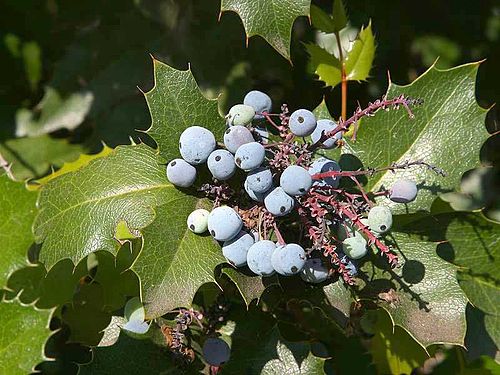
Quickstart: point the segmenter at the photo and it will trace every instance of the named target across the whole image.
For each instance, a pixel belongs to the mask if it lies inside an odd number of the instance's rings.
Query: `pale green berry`
[[[385,206],[376,206],[371,208],[368,214],[368,221],[370,229],[375,232],[381,233],[385,233],[391,228],[393,220],[392,218],[392,214],[389,208]]]
[[[195,233],[200,234],[205,232],[208,228],[208,221],[209,211],[202,209],[196,209],[188,216],[187,221],[187,225],[190,230]]]
[[[254,119],[255,115],[255,111],[253,107],[246,105],[242,104],[238,104],[231,107],[228,114],[226,117],[227,124],[230,126],[237,126],[239,125],[244,126],[250,123]]]
[[[353,259],[357,259],[361,258],[367,254],[367,241],[359,232],[355,232],[353,237],[346,238],[343,242],[342,247],[343,247],[343,251],[349,258]]]

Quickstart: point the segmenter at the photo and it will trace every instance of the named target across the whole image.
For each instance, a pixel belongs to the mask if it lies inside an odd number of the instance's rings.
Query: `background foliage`
[[[232,305],[222,332],[232,332],[232,360],[222,373],[237,373],[247,363],[249,373],[347,373],[408,373],[430,356],[444,354],[446,358],[434,372],[494,371],[500,343],[498,273],[499,228],[491,220],[499,221],[498,184],[498,109],[489,110],[486,121],[488,140],[482,127],[453,137],[440,136],[449,141],[450,169],[455,163],[453,190],[441,200],[424,202],[432,217],[417,212],[399,218],[393,241],[416,244],[397,279],[410,284],[419,284],[416,259],[426,264],[424,254],[436,252],[443,260],[439,269],[427,268],[428,274],[459,299],[465,293],[467,332],[459,317],[460,332],[448,335],[450,343],[459,343],[464,333],[467,349],[438,345],[428,336],[412,336],[398,325],[393,332],[389,317],[407,328],[413,321],[386,303],[385,310],[362,314],[349,304],[350,294],[337,283],[316,291],[292,281],[256,280],[221,265],[213,275],[205,272],[224,260],[208,243],[199,248],[181,225],[190,209],[207,203],[194,196],[185,196],[167,184],[161,163],[173,156],[168,146],[180,128],[167,132],[157,121],[189,123],[193,118],[214,123],[214,131],[221,129],[219,116],[253,87],[268,92],[275,102],[314,109],[324,100],[332,116],[340,116],[340,88],[324,87],[309,45],[330,49],[333,41],[310,26],[306,16],[310,1],[283,2],[285,23],[259,25],[278,11],[254,5],[267,1],[169,0],[88,1],[82,2],[7,0],[2,5],[0,28],[0,153],[18,181],[45,177],[27,188],[0,175],[0,235],[4,245],[0,255],[1,319],[6,328],[0,335],[0,372],[25,373],[35,369],[49,373],[103,373],[119,364],[126,373],[177,371],[196,374],[204,368],[199,358],[190,368],[174,368],[158,329],[141,342],[106,328],[122,311],[126,298],[139,295],[139,279],[148,316],[157,317],[174,308],[189,305],[199,285],[215,280],[224,290],[222,298]],[[377,50],[367,83],[349,82],[348,114],[360,103],[375,99],[386,91],[388,70],[392,81],[401,86],[411,82],[435,62],[439,69],[488,58],[479,66],[470,66],[468,104],[473,103],[472,88],[477,71],[475,98],[484,109],[498,101],[500,10],[493,1],[475,2],[456,0],[451,3],[424,1],[415,6],[393,1],[389,6],[366,0],[345,1],[351,33],[371,24]],[[376,125],[366,122],[352,151],[371,152]],[[178,94],[197,103],[196,110],[165,111],[170,117],[155,118]],[[208,308],[221,292],[205,284],[195,296],[193,307]],[[131,228],[116,227],[112,216],[104,223],[95,221],[100,209],[126,219]],[[153,90],[153,67],[173,79],[157,83],[163,90]],[[457,189],[461,171],[480,165],[476,150],[482,142],[480,160],[483,167],[467,173]],[[463,120],[463,128],[479,121],[480,114],[464,119],[459,106],[455,115]],[[188,278],[182,267],[195,254],[198,260]],[[313,5],[331,13],[332,3],[313,0]],[[26,351],[8,351],[13,336]],[[176,259],[170,259],[161,251],[164,247],[175,248]],[[373,274],[381,284],[388,278],[381,268]],[[181,223],[171,233],[161,233],[171,223]],[[101,187],[89,197],[84,185]],[[165,203],[181,199],[181,211]],[[133,229],[143,229],[144,246]],[[146,146],[155,146],[155,140],[161,151],[159,156]],[[397,159],[398,154],[386,160],[376,160],[377,165]],[[160,260],[169,267],[158,271],[156,266]],[[186,83],[184,87],[171,87],[172,82]],[[366,287],[366,296],[378,292]],[[432,82],[439,88],[438,72]],[[64,166],[56,176],[49,172]],[[282,296],[282,288],[292,292]],[[262,311],[254,298],[260,298]]]

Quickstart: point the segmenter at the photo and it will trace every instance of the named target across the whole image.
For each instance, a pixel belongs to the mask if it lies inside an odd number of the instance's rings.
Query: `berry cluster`
[[[179,148],[182,158],[173,160],[167,166],[167,177],[171,183],[181,188],[191,187],[197,179],[197,166],[206,163],[214,181],[202,185],[199,189],[215,200],[212,212],[202,209],[194,210],[187,219],[188,229],[199,234],[209,231],[213,238],[221,243],[222,251],[228,262],[237,267],[248,266],[255,274],[266,277],[276,273],[285,276],[299,274],[305,282],[321,283],[336,271],[351,285],[357,272],[356,261],[366,255],[370,247],[385,257],[392,266],[396,265],[397,257],[383,241],[383,236],[392,226],[392,214],[387,206],[374,204],[374,196],[385,196],[397,203],[409,203],[416,198],[418,190],[414,181],[400,179],[389,189],[367,194],[357,178],[389,170],[394,171],[421,165],[444,175],[441,170],[422,161],[410,161],[381,168],[352,171],[342,171],[338,162],[325,157],[315,157],[318,151],[343,146],[343,133],[365,116],[374,115],[377,110],[404,107],[413,118],[410,107],[421,103],[402,95],[393,99],[382,98],[370,104],[364,109],[358,108],[352,117],[337,123],[331,120],[317,120],[315,115],[307,109],[299,109],[290,114],[286,105],[281,106],[281,113],[273,115],[271,98],[263,92],[251,91],[245,96],[243,104],[233,105],[226,117],[227,126],[222,143],[218,144],[212,132],[200,126],[192,126],[184,130],[179,139]],[[288,243],[283,235],[287,230],[301,234],[297,243]],[[343,178],[352,182],[351,187],[341,185]],[[268,127],[278,135],[269,137]]]

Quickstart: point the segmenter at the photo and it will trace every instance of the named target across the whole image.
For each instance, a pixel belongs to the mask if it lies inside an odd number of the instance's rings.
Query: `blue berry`
[[[209,212],[204,209],[196,209],[188,216],[187,221],[187,225],[190,230],[195,233],[200,234],[205,232],[208,228],[208,220]]]
[[[287,194],[280,186],[268,193],[264,200],[265,207],[269,212],[275,216],[282,216],[286,215],[291,212],[294,206],[294,199]]]
[[[255,115],[255,111],[253,107],[243,104],[237,104],[231,108],[226,118],[227,125],[231,126],[246,125],[250,123],[253,119]]]
[[[274,273],[274,269],[271,263],[271,257],[276,247],[273,241],[267,240],[263,240],[256,242],[249,248],[247,255],[247,264],[251,271],[258,275],[263,276],[270,276]]]
[[[208,227],[209,231],[213,238],[219,241],[227,241],[235,237],[240,231],[243,225],[242,220],[238,213],[230,207],[226,206],[216,207],[209,215],[208,220]]]
[[[232,177],[236,170],[236,166],[234,162],[234,156],[228,151],[219,149],[212,152],[209,157],[207,163],[208,168],[212,174],[215,179],[223,181],[228,179]]]
[[[306,256],[305,251],[300,245],[291,243],[281,247],[277,247],[274,251],[271,260],[273,267],[278,274],[285,276],[290,276],[296,274],[301,271],[305,264],[306,260]]]
[[[189,163],[193,165],[203,164],[208,158],[210,154],[216,147],[216,141],[214,135],[209,130],[199,126],[191,126],[183,131],[179,140],[179,147],[182,158]]]
[[[235,162],[238,167],[246,171],[250,171],[251,170],[259,167],[264,161],[265,155],[265,151],[264,147],[260,144],[256,142],[252,142],[244,144],[238,148],[235,154]]]
[[[396,181],[393,185],[391,189],[389,198],[393,201],[397,203],[407,203],[412,202],[416,198],[418,191],[416,184],[413,181],[405,179],[401,179]]]
[[[244,188],[247,193],[252,200],[259,202],[263,202],[267,192],[261,193],[257,193],[250,189],[246,180],[245,180],[244,184]]]
[[[340,171],[341,169],[339,165],[336,161],[332,160],[323,157],[318,159],[313,162],[309,169],[309,173],[311,176],[315,174],[328,172],[333,171]],[[319,186],[328,186],[334,188],[338,188],[340,181],[340,177],[329,177],[321,180],[314,180],[314,185]]]
[[[334,121],[326,119],[322,119],[317,121],[317,126],[311,135],[312,142],[314,143],[318,142],[321,137],[322,133],[326,133],[335,129],[337,125]],[[322,147],[326,149],[331,149],[335,147],[337,143],[342,137],[342,132],[338,132],[333,137],[328,139],[322,143]]]
[[[182,159],[173,159],[167,166],[167,177],[169,181],[174,185],[180,187],[190,187],[195,181],[197,173],[196,169],[191,165]]]
[[[243,126],[233,126],[228,128],[225,132],[224,137],[224,144],[227,150],[234,154],[241,145],[249,143],[254,142],[254,139],[250,130]]]
[[[292,133],[298,136],[303,137],[307,136],[313,133],[317,125],[316,119],[314,115],[311,111],[304,109],[300,109],[293,112],[290,117],[289,122],[289,126]]]
[[[256,193],[264,193],[272,187],[273,183],[273,177],[270,168],[260,167],[249,172],[246,178],[246,183],[249,189]]]
[[[324,281],[328,278],[329,273],[327,268],[322,263],[321,259],[317,258],[313,258],[306,261],[304,266],[300,272],[300,276],[305,282],[312,283],[320,283]]]
[[[230,357],[230,349],[227,343],[223,340],[219,338],[208,338],[205,342],[202,349],[204,358],[207,363],[213,366],[219,366],[228,361]]]
[[[266,94],[258,90],[254,90],[249,92],[245,95],[243,103],[250,106],[254,108],[255,112],[256,112],[255,119],[262,119],[264,116],[259,113],[270,112],[272,108],[272,101],[270,97]]]
[[[223,254],[230,263],[235,266],[238,267],[244,266],[247,262],[247,253],[249,249],[254,243],[254,237],[250,234],[244,231],[240,231],[233,239],[224,242],[222,249]]]
[[[391,228],[393,220],[392,218],[392,214],[389,208],[385,206],[375,206],[370,209],[368,216],[368,223],[371,230],[375,232],[381,233],[385,233]]]
[[[286,168],[283,172],[280,178],[280,185],[287,194],[294,196],[298,196],[306,194],[312,186],[312,180],[311,176],[307,170],[299,166],[293,165]]]

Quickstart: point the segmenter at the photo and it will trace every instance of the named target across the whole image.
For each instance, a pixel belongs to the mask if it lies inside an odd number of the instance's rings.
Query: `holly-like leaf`
[[[222,367],[221,375],[242,373],[251,375],[256,374],[324,374],[324,365],[325,359],[317,357],[311,353],[311,345],[305,342],[290,342],[283,338],[273,318],[255,310],[241,314],[236,321],[236,327],[232,335],[231,356],[228,362]]]
[[[410,118],[404,109],[385,111],[381,111],[373,117],[365,119],[358,132],[357,141],[345,147],[344,152],[352,153],[360,159],[365,166],[374,167],[387,166],[394,162],[403,162],[409,160],[423,160],[444,169],[448,175],[444,178],[429,170],[418,168],[409,169],[395,173],[389,172],[381,173],[369,178],[367,188],[374,191],[382,187],[390,187],[396,179],[404,177],[415,181],[419,188],[419,194],[415,201],[407,205],[393,203],[387,199],[383,199],[384,204],[389,205],[394,213],[406,213],[421,210],[429,210],[432,202],[441,193],[451,191],[456,189],[464,172],[474,167],[479,161],[479,149],[488,136],[484,124],[486,111],[478,106],[475,97],[475,79],[479,63],[472,63],[448,70],[439,70],[433,67],[408,86],[400,86],[390,83],[387,93],[388,99],[403,94],[413,98],[423,100],[423,104],[413,108],[414,119]]]
[[[456,278],[457,267],[439,258],[436,253],[436,244],[422,241],[409,235],[394,232],[389,238],[400,260],[400,267],[393,269],[389,269],[385,260],[372,258],[372,262],[366,263],[362,268],[367,277],[367,283],[361,294],[380,300],[382,306],[389,314],[394,324],[401,326],[406,330],[424,347],[437,343],[444,342],[463,346],[466,328],[465,313],[467,299],[460,287]]]
[[[37,137],[9,139],[0,144],[0,153],[11,166],[11,172],[17,180],[24,180],[43,176],[49,172],[51,166],[58,168],[66,162],[76,159],[83,149],[82,145],[69,143],[66,139],[58,139],[52,138],[48,135],[42,135]]]
[[[177,307],[189,307],[198,288],[204,283],[215,282],[214,271],[215,267],[224,261],[219,244],[208,235],[202,236],[196,235],[187,228],[186,219],[189,214],[198,207],[203,207],[203,202],[193,196],[177,192],[179,193],[170,196],[169,203],[157,208],[156,219],[143,231],[144,245],[138,258],[131,268],[140,276],[142,291],[142,298],[146,312],[146,319],[156,318]]]
[[[368,78],[372,65],[375,53],[375,41],[370,22],[366,28],[362,28],[353,44],[352,48],[347,54],[345,61],[345,66],[347,79],[350,80],[362,81]]]
[[[370,351],[373,357],[374,362],[380,374],[410,374],[414,368],[422,366],[428,355],[424,349],[406,332],[399,326],[394,327],[387,313],[380,309],[377,311],[368,312],[375,315],[374,337],[370,341]]]
[[[33,307],[20,304],[16,299],[10,302],[4,301],[0,302],[0,314],[2,322],[2,329],[0,332],[0,373],[4,374],[21,375],[33,372],[35,366],[40,362],[46,359],[44,352],[45,343],[51,334],[49,327],[50,318],[52,314],[52,310],[38,310]]]
[[[130,229],[142,229],[154,220],[154,207],[183,196],[167,180],[156,151],[142,144],[130,146],[120,146],[105,157],[92,160],[88,165],[72,173],[67,173],[48,182],[41,190],[38,202],[40,211],[34,223],[34,230],[36,241],[43,244],[39,258],[49,268],[62,258],[70,258],[75,264],[90,253],[97,250],[107,250],[115,253],[119,246],[118,241],[113,238],[117,224],[121,221],[125,221]]]
[[[342,0],[336,0],[333,2],[332,15],[330,15],[325,12],[319,7],[315,5],[311,5],[311,18],[313,26],[322,31],[326,33],[333,33],[338,32],[347,26],[347,17],[344,6]]]
[[[153,89],[145,94],[152,118],[152,126],[147,132],[157,143],[161,156],[168,160],[179,156],[178,141],[183,130],[194,125],[202,126],[214,132],[216,138],[220,139],[225,128],[224,121],[218,112],[217,101],[205,98],[199,89],[195,80],[190,70],[183,71],[175,69],[155,59],[153,60],[155,83]]]
[[[9,179],[7,175],[4,174],[0,176],[0,240],[2,244],[2,249],[0,252],[0,288],[5,286],[8,276],[15,270],[27,264],[27,258],[28,250],[34,239],[31,231],[31,227],[36,214],[36,194],[28,191],[25,187],[23,183],[15,182]]]
[[[311,59],[311,63],[315,70],[315,72],[318,76],[319,80],[324,81],[326,86],[330,86],[334,87],[342,82],[342,65],[338,58],[331,54],[323,48],[315,44],[310,43],[305,45],[308,53]]]
[[[40,135],[50,133],[63,128],[69,130],[73,130],[83,122],[91,107],[94,98],[91,92],[79,92],[71,94],[68,98],[63,99],[59,93],[53,88],[47,87],[44,96],[41,101],[33,111],[26,109],[20,109],[16,115],[16,136],[20,137],[27,136],[31,137]]]
[[[221,0],[221,12],[230,11],[237,13],[242,20],[247,37],[247,39],[255,35],[260,35],[283,56],[289,60],[290,58],[290,46],[292,26],[296,18],[300,16],[309,16],[311,0],[276,0],[272,1],[262,0]]]

